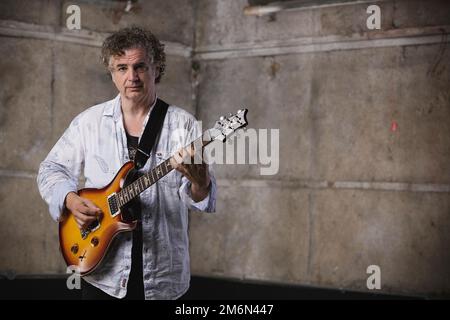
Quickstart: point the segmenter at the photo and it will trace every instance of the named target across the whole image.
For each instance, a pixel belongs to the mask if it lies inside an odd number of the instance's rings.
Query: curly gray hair
[[[154,82],[159,83],[165,69],[165,58],[164,46],[154,35],[151,31],[139,27],[133,26],[134,27],[125,28],[118,31],[107,37],[103,43],[101,53],[101,57],[103,64],[107,67],[109,67],[109,61],[111,56],[120,56],[125,54],[125,50],[135,48],[141,48],[145,49],[147,56],[150,60],[150,63],[155,64],[158,75]]]

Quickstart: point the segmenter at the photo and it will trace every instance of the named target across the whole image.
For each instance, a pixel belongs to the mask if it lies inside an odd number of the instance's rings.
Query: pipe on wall
[[[291,1],[286,1],[272,2],[265,5],[252,5],[246,6],[243,10],[245,15],[250,16],[262,16],[276,13],[282,11],[306,10],[313,9],[331,7],[341,6],[348,5],[354,5],[379,2],[387,1],[389,0],[293,0]]]

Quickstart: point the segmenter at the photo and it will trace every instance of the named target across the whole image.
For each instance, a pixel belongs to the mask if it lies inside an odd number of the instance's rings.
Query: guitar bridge
[[[85,229],[80,230],[81,236],[84,241],[90,233],[96,231],[99,227],[100,229],[100,223],[98,219],[91,224]]]
[[[120,211],[119,208],[117,201],[116,193],[112,193],[114,194],[109,195],[107,199],[110,212],[111,216],[114,217],[119,214]]]

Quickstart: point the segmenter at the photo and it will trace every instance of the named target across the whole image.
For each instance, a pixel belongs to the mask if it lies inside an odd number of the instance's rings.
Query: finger
[[[93,221],[97,220],[97,217],[92,215],[88,215],[84,213],[79,211],[75,211],[74,214],[75,217],[81,222],[85,224],[95,222]]]
[[[183,164],[179,164],[176,169],[178,171],[184,175],[189,174],[189,170],[187,169],[187,165]]]
[[[175,169],[177,169],[181,162],[177,162],[179,161],[177,160],[175,154],[174,156],[170,158],[170,162],[171,166]]]
[[[88,209],[87,212],[85,211],[86,214],[91,215],[99,216],[101,213],[101,209],[99,208],[92,202],[88,199],[83,199],[84,204],[87,208]]]
[[[179,164],[183,163],[184,151],[185,150],[181,149],[175,153],[174,157],[173,157],[177,164]]]
[[[190,146],[183,150],[185,150],[185,156],[188,157],[193,158],[195,154],[195,149],[193,144],[190,145]]]
[[[84,229],[84,223],[79,220],[76,218],[75,219],[75,220],[79,229],[82,230],[80,229]]]
[[[178,151],[177,154],[178,155],[177,160],[180,163],[192,164],[192,160],[191,151],[193,155],[193,153],[192,148],[186,147],[188,148],[184,148]]]
[[[79,228],[82,229],[86,229],[90,224],[90,222],[78,217],[75,217],[76,222]]]
[[[100,213],[96,210],[98,209],[93,209],[89,207],[84,204],[82,204],[79,208],[78,206],[78,211],[82,214],[86,216],[88,216],[94,218],[94,219],[99,216]]]

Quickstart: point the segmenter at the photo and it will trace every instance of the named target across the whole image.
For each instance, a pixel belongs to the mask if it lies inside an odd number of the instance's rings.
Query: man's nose
[[[132,81],[136,81],[140,78],[138,78],[138,73],[133,68],[129,68],[127,74],[127,80]]]

